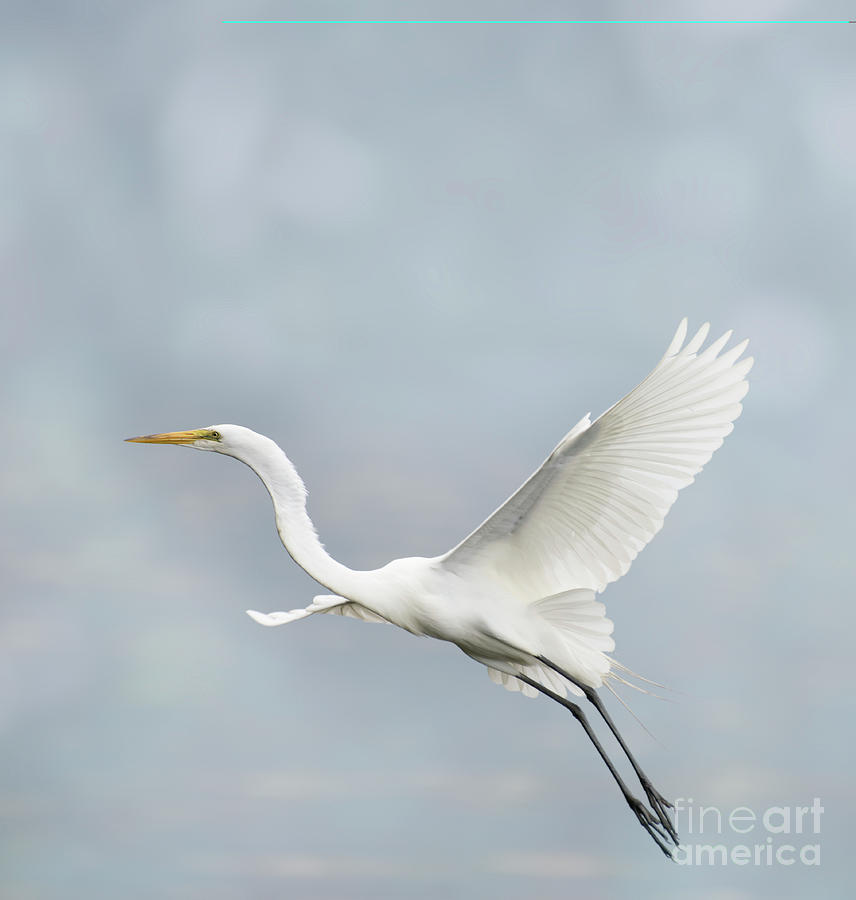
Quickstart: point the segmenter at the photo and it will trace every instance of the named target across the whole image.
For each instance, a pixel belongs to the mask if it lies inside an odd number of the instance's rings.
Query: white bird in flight
[[[570,430],[535,473],[513,495],[456,547],[441,556],[397,559],[374,571],[355,571],[332,559],[323,548],[306,510],[306,489],[294,466],[275,442],[242,426],[226,425],[130,438],[132,442],[180,445],[229,455],[248,465],[260,478],[273,500],[277,530],[287,551],[305,571],[332,593],[316,597],[306,608],[266,614],[247,610],[256,623],[278,626],[318,613],[332,613],[396,625],[412,633],[449,641],[486,667],[492,680],[532,697],[543,694],[568,708],[584,728],[638,820],[668,857],[678,840],[667,802],[636,763],[596,692],[629,672],[608,655],[614,648],[613,624],[595,595],[626,572],[634,558],[660,529],[679,489],[689,484],[732,429],[748,387],[745,378],[754,360],[742,357],[748,340],[723,353],[731,331],[701,350],[709,329],[706,323],[686,344],[687,322],[684,318],[661,361],[639,385],[592,423],[588,414]],[[608,757],[580,705],[566,698],[568,693],[591,702],[617,740],[639,780],[648,804],[634,796]]]

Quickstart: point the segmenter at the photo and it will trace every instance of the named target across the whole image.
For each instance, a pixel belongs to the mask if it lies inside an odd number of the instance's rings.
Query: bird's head
[[[292,499],[305,503],[306,490],[292,463],[274,441],[243,426],[224,424],[198,429],[140,436],[125,439],[129,442],[152,444],[168,444],[215,452],[232,457],[245,464],[256,472],[271,492],[289,489]]]
[[[129,442],[178,445],[200,450],[214,451],[239,458],[243,456],[243,451],[260,440],[266,440],[249,429],[242,426],[223,424],[198,429],[140,436],[125,439]]]

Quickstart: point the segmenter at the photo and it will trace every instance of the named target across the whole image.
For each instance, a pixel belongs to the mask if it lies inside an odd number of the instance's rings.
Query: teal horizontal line
[[[223,24],[273,24],[308,25],[327,24],[344,25],[367,24],[377,25],[386,24],[417,25],[449,25],[526,24],[538,25],[583,24],[634,25],[649,24],[758,24],[763,25],[786,24],[850,24],[849,20],[574,20],[566,19],[544,20],[471,20],[457,19],[439,20],[357,19],[327,19],[309,20],[297,19],[291,20],[223,20]]]

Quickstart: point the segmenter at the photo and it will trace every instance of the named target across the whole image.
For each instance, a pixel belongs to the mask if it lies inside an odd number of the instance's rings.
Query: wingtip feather
[[[678,353],[686,337],[688,325],[688,320],[685,316],[680,322],[671,342],[666,351],[664,358],[667,358]]]
[[[289,613],[285,612],[277,612],[266,614],[253,610],[246,610],[246,613],[258,624],[268,627],[273,627],[288,623],[302,617],[306,614],[304,610],[293,611]]]
[[[692,338],[687,344],[683,351],[686,355],[690,355],[696,353],[703,343],[706,338],[710,328],[710,323],[705,321]]]

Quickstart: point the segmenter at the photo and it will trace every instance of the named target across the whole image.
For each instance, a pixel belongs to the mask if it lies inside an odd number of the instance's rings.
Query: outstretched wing
[[[314,598],[312,603],[305,608],[282,612],[263,613],[253,610],[246,611],[249,616],[259,624],[270,627],[286,624],[306,617],[316,613],[330,613],[358,619],[369,622],[387,622],[387,620],[361,605],[357,603],[336,595],[319,595]]]
[[[748,340],[723,353],[731,331],[701,351],[709,326],[705,323],[686,345],[687,322],[684,318],[661,361],[643,382],[591,424],[588,414],[568,434],[527,482],[460,544],[439,560],[452,571],[491,570],[513,585],[530,601],[577,588],[599,591],[625,573],[636,555],[657,533],[679,490],[690,483],[731,431],[748,388],[745,378],[753,359],[740,359]]]

